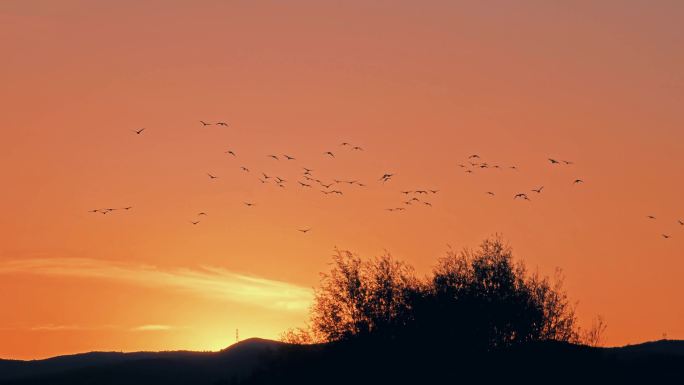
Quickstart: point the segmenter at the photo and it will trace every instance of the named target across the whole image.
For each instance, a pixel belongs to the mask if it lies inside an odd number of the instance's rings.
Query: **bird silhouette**
[[[518,170],[517,166],[510,166],[509,168],[514,170]]]
[[[142,133],[145,129],[146,128],[142,128],[138,130],[131,130],[138,135],[142,134]]]
[[[312,229],[310,228],[306,228],[308,229],[298,229],[298,231],[299,231],[306,234],[308,232]]]
[[[358,151],[363,151],[363,148],[359,146],[355,146],[351,149],[353,150]]]
[[[440,191],[438,190],[428,190],[429,192],[433,194],[436,194]]]
[[[247,167],[243,166],[241,166],[241,170],[245,172],[249,172],[249,169]]]
[[[471,155],[467,158],[470,159],[479,159],[480,157],[479,155],[475,154]]]
[[[671,238],[671,235],[666,234],[662,234],[662,236],[664,239],[668,239]]]
[[[308,188],[313,187],[309,184],[307,184],[300,181],[297,182],[303,187],[307,187]]]
[[[278,184],[280,184],[284,182],[286,182],[286,180],[279,177],[277,177],[275,178]]]
[[[257,179],[262,183],[267,183],[267,181],[263,179],[259,178]]]
[[[333,184],[334,183],[326,184],[328,185],[321,183],[321,186],[327,189],[329,189]]]
[[[224,153],[231,155],[235,157],[237,155],[231,150],[229,150]]]
[[[471,170],[466,170],[465,173],[469,173],[469,174],[474,172]]]
[[[200,121],[203,126],[213,125],[212,124],[212,123],[205,122],[201,120]]]
[[[200,212],[196,215],[199,216],[207,216],[207,213],[203,212]]]
[[[401,191],[402,194],[407,195],[411,193],[413,191],[407,190],[405,191]]]
[[[684,226],[684,221],[680,220],[678,220],[678,223],[683,226]]]
[[[262,174],[266,180],[270,178],[271,178],[271,177],[267,175],[268,174],[262,172]]]
[[[224,126],[228,127],[227,126],[229,125],[225,122],[218,122],[214,124]]]
[[[423,204],[427,206],[432,207],[432,204],[429,202],[423,202]]]
[[[338,195],[343,195],[343,192],[338,190],[334,190],[330,192]]]
[[[267,156],[276,160],[280,160],[279,159],[276,155],[269,155]]]
[[[542,186],[536,189],[535,189],[530,190],[537,193],[541,193],[544,187],[545,186]]]
[[[94,210],[90,210],[87,212],[92,213],[97,213],[101,211],[98,209],[92,209]]]
[[[550,164],[558,164],[561,163],[557,160],[550,158],[547,159],[552,163]]]
[[[648,215],[647,218],[652,219],[656,219],[656,217],[652,215]]]
[[[287,159],[285,160],[295,160],[295,158],[286,154],[282,155]]]
[[[127,211],[133,208],[132,206],[126,206],[128,207],[123,207],[122,209]]]
[[[196,225],[200,223],[200,221],[191,221],[189,222],[193,225]]]
[[[495,193],[490,191],[488,191],[485,193],[491,196],[495,196]]]
[[[305,171],[305,173],[311,173],[313,170],[314,172],[314,170],[304,167],[303,168]]]
[[[335,158],[334,152],[333,154],[331,151],[328,151],[324,153],[324,155],[328,155],[333,158]]]
[[[573,184],[578,184],[583,183],[585,182],[581,179],[577,179],[575,180],[574,180]]]
[[[562,160],[562,162],[566,165],[570,165],[574,164],[574,162],[565,160]]]
[[[339,145],[344,146],[351,146],[351,144],[347,142],[343,142]]]
[[[218,177],[211,174],[212,173],[208,173],[206,174],[210,177],[209,178],[213,180],[213,179],[217,179]]]
[[[254,203],[248,202],[243,202],[247,207],[251,207],[255,205]]]
[[[392,173],[386,173],[378,180],[380,181],[384,182],[382,183],[389,181],[395,175]]]
[[[528,196],[526,195],[528,194],[523,193],[519,193],[514,196],[514,199],[521,198],[527,200],[529,200]]]

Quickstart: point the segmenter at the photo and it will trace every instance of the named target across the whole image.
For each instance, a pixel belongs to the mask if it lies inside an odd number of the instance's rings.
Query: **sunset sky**
[[[40,358],[83,351],[218,350],[234,342],[237,327],[241,337],[277,338],[284,329],[304,325],[319,273],[328,269],[335,246],[369,257],[387,252],[410,263],[423,276],[447,250],[474,247],[492,234],[502,234],[530,270],[550,274],[559,266],[583,326],[600,313],[608,324],[604,344],[612,346],[666,337],[684,339],[684,225],[684,134],[684,1],[212,1],[93,1],[9,0],[0,2],[0,184],[0,358]],[[299,186],[304,166],[324,182],[356,179],[367,186],[338,184],[342,197]],[[438,193],[417,196],[433,205],[407,205],[402,190],[439,189]],[[263,172],[286,179],[285,188],[256,179]],[[467,157],[472,154],[501,169],[469,167]],[[101,215],[88,210],[133,206]],[[226,121],[230,126],[203,126],[200,121]],[[572,165],[551,165],[547,158],[574,161]],[[531,202],[512,199],[520,191],[528,194]],[[389,182],[377,181],[385,173],[395,174]],[[364,148],[358,152],[341,142]],[[544,186],[541,195],[529,190]]]

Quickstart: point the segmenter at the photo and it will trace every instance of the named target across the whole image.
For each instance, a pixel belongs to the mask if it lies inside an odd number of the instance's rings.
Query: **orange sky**
[[[235,327],[241,335],[274,338],[285,328],[303,325],[311,293],[335,246],[373,257],[387,249],[425,274],[448,247],[473,247],[490,234],[502,233],[529,267],[548,274],[560,266],[584,324],[599,313],[608,321],[606,344],[614,345],[659,338],[684,338],[684,227],[676,223],[684,217],[684,75],[684,5],[677,1],[584,1],[561,5],[544,2],[368,2],[106,1],[1,1],[0,120],[0,358],[34,358],[92,350],[219,349],[234,341]],[[368,187],[340,185],[345,195],[337,198],[296,185],[303,166],[322,179],[359,179]],[[440,189],[428,198],[434,207],[411,207],[402,213],[383,210],[402,204],[400,189]],[[490,164],[516,165],[520,171],[487,169],[468,175],[456,165],[475,152]],[[255,179],[260,171],[289,180],[285,189]],[[88,213],[92,208],[134,206],[105,215]],[[547,157],[574,160],[574,166],[550,166]],[[198,120],[230,122],[230,127],[202,127]],[[339,147],[342,140],[364,147],[363,153]],[[267,154],[295,155],[296,161],[271,160]],[[529,192],[532,202],[513,201],[513,194]],[[200,210],[208,213],[196,227],[189,223]],[[384,172],[397,173],[389,183],[376,182]],[[528,190],[545,185],[541,196]],[[586,180],[584,185],[572,186],[575,178]],[[146,127],[140,136],[130,130]],[[207,171],[220,177],[210,182]],[[296,230],[311,227],[307,235]]]

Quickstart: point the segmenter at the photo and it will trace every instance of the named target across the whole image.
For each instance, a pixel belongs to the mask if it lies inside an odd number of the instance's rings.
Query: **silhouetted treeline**
[[[307,328],[287,331],[282,338],[288,342],[305,343],[345,341],[364,339],[382,340],[423,341],[439,340],[457,349],[488,351],[520,344],[542,341],[579,342],[587,335],[589,344],[596,344],[604,327],[602,320],[593,331],[585,333],[579,329],[574,309],[562,287],[562,279],[559,273],[554,281],[536,274],[529,274],[522,262],[514,262],[511,249],[499,237],[483,241],[478,249],[447,253],[445,257],[438,260],[430,277],[417,278],[411,267],[387,255],[366,261],[347,251],[336,251],[331,272],[323,274],[311,312],[310,324]]]

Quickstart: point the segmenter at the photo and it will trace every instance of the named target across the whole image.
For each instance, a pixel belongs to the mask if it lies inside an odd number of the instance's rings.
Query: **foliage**
[[[364,260],[350,252],[336,250],[330,272],[322,275],[320,287],[316,290],[309,328],[287,331],[282,337],[284,341],[302,344],[321,342],[346,341],[368,338],[385,340],[426,341],[444,341],[456,347],[489,350],[537,341],[587,342],[592,345],[598,344],[605,325],[602,318],[597,326],[586,332],[580,332],[574,309],[562,287],[562,275],[558,271],[553,281],[536,273],[530,275],[522,262],[514,263],[511,249],[498,236],[484,241],[477,250],[450,251],[444,258],[439,259],[431,275],[423,279],[417,278],[412,268],[388,254],[374,259]]]

